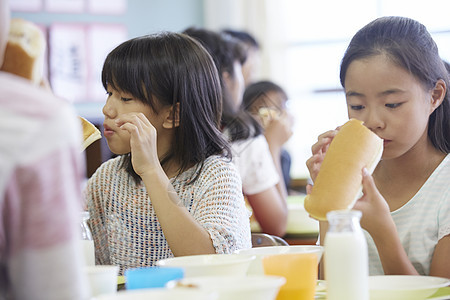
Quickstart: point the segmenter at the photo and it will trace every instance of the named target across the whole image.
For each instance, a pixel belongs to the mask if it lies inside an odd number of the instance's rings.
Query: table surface
[[[443,287],[438,289],[434,294],[427,298],[422,300],[449,300],[450,298],[450,286],[446,287]],[[316,293],[315,300],[327,300],[326,293],[323,289],[320,289],[318,288]]]
[[[292,195],[287,198],[288,206],[288,218],[287,231],[286,235],[282,237],[289,245],[315,245],[317,241],[319,228],[316,220],[311,219],[303,207],[303,203],[305,195]],[[251,220],[251,224],[252,232],[262,232],[256,220],[252,217]],[[251,208],[248,204],[248,207],[251,211]]]
[[[448,287],[444,287],[439,289],[436,293],[429,297],[423,300],[441,300],[450,299],[450,286]],[[125,290],[125,277],[123,276],[118,276],[118,290]],[[326,297],[326,293],[322,290],[318,289],[318,291],[316,294],[315,300],[323,300],[327,299]]]

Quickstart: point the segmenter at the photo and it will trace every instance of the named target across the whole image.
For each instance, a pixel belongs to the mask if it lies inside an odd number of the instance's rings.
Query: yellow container
[[[281,287],[276,300],[314,300],[315,290],[317,281],[318,271],[318,258],[316,253],[289,253],[287,254],[279,254],[267,256],[262,259],[265,275],[274,275],[286,277],[286,283]]]

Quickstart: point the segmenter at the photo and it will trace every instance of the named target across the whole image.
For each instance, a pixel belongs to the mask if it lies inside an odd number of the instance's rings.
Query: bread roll
[[[28,79],[39,85],[42,79],[46,42],[42,31],[34,23],[21,19],[11,19],[8,41],[5,52],[4,62],[1,68],[2,71],[9,72]]]
[[[362,170],[365,166],[371,174],[379,161],[383,151],[383,140],[363,125],[363,122],[355,119],[351,119],[341,127],[329,146],[314,184],[311,194],[307,195],[304,202],[305,210],[313,217],[319,220],[326,220],[326,214],[330,211],[336,210],[351,209],[356,201],[361,196],[362,186]]]
[[[82,149],[83,151],[90,145],[97,140],[101,138],[101,134],[99,130],[91,123],[83,117],[79,117],[81,121],[83,134],[83,140]]]
[[[273,108],[265,107],[263,107],[258,110],[258,116],[259,116],[261,120],[261,124],[263,128],[266,128],[271,121],[274,120],[278,119],[280,116],[280,112],[277,110]]]

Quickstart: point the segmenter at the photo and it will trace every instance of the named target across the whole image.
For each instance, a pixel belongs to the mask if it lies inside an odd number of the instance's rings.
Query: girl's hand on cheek
[[[135,172],[142,177],[142,175],[147,171],[152,170],[160,166],[157,151],[157,133],[155,128],[145,116],[143,113],[130,113],[121,115],[116,121],[116,124],[123,130],[130,132],[130,141],[132,164]]]
[[[383,234],[383,232],[386,228],[394,223],[390,214],[390,209],[387,203],[383,197],[379,192],[375,184],[372,176],[368,172],[365,167],[362,172],[363,176],[363,195],[355,204],[353,209],[362,211],[361,226],[372,235]]]

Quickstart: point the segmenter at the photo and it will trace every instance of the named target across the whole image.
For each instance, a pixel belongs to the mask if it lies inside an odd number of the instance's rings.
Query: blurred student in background
[[[286,92],[278,85],[271,81],[261,81],[250,84],[246,89],[243,98],[242,108],[248,110],[260,124],[264,131],[264,135],[267,141],[273,155],[274,162],[277,169],[281,169],[286,187],[289,191],[290,177],[291,157],[289,153],[283,146],[288,140],[292,134],[293,117],[288,113],[286,105],[288,100]]]
[[[227,34],[237,39],[243,43],[247,58],[246,59],[242,66],[242,70],[244,81],[246,87],[257,80],[258,75],[260,67],[260,54],[261,50],[260,45],[253,35],[246,31],[239,30],[225,29],[223,33]]]
[[[70,104],[56,98],[49,92],[42,88],[34,86],[30,81],[9,73],[0,72],[0,212],[1,216],[0,231],[0,299],[88,299],[88,292],[82,267],[83,261],[80,252],[78,225],[78,213],[81,209],[81,183],[85,172],[81,152],[81,131],[79,121],[76,117]],[[5,47],[8,35],[10,18],[6,0],[0,0],[0,66],[3,62]]]
[[[286,202],[287,192],[281,172],[274,164],[270,150],[261,128],[257,121],[246,111],[241,108],[244,86],[242,68],[246,58],[246,51],[238,40],[224,33],[218,33],[204,29],[188,28],[184,32],[202,43],[212,56],[218,70],[222,87],[223,101],[222,130],[228,137],[232,145],[233,161],[237,166],[242,179],[243,191],[263,232],[283,237],[285,233],[287,221],[287,206]]]

